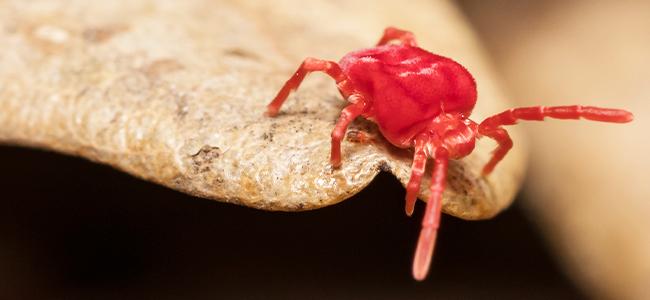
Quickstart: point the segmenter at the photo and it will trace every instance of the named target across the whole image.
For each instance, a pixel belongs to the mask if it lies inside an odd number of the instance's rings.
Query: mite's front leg
[[[420,188],[422,177],[425,171],[426,165],[428,158],[425,151],[426,143],[426,137],[422,136],[418,136],[415,141],[414,150],[414,154],[409,181],[406,188],[406,194],[405,211],[408,216],[412,215]]]
[[[514,125],[520,120],[543,121],[545,117],[560,119],[585,119],[595,121],[615,123],[626,123],[632,121],[633,117],[632,113],[624,110],[576,105],[570,106],[539,106],[516,108],[510,109],[496,115],[487,118],[479,124],[478,131],[480,135],[490,137],[497,141],[499,145],[493,153],[491,160],[487,163],[483,170],[483,174],[489,174],[494,168],[498,162],[502,160],[512,146],[512,142],[506,130],[500,127],[504,125]]]
[[[268,105],[266,115],[273,117],[276,116],[280,108],[290,93],[292,91],[297,89],[308,73],[316,71],[321,71],[333,78],[341,91],[345,94],[349,94],[353,88],[349,86],[349,78],[344,74],[339,65],[335,62],[311,58],[306,58],[290,79],[285,84],[280,90],[274,99]]]
[[[366,105],[365,99],[359,95],[352,95],[351,98],[354,97],[354,99],[350,99],[352,103],[342,110],[341,114],[331,134],[331,163],[333,167],[338,168],[341,164],[341,142],[349,125],[354,119],[362,114]]]

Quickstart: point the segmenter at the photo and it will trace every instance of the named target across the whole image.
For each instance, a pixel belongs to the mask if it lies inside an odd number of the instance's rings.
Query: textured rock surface
[[[408,151],[395,149],[380,137],[372,123],[360,120],[353,124],[352,130],[363,130],[375,137],[371,143],[362,144],[347,140],[343,146],[343,168],[334,171],[328,165],[331,128],[344,104],[328,77],[317,75],[310,76],[298,92],[288,100],[280,116],[274,119],[262,117],[265,105],[305,56],[312,56],[336,60],[350,50],[372,46],[388,24],[413,30],[423,47],[454,58],[470,69],[478,81],[480,99],[473,118],[479,120],[506,107],[472,35],[454,8],[445,2],[414,1],[407,9],[402,5],[386,2],[377,4],[318,1],[302,4],[297,1],[276,1],[264,4],[251,1],[147,1],[141,0],[94,2],[77,0],[62,2],[40,1],[0,1],[0,142],[45,148],[108,164],[131,174],[198,196],[269,210],[306,210],[337,203],[364,188],[381,169],[393,172],[403,184],[408,180],[411,157]],[[514,130],[517,147],[490,177],[479,177],[480,170],[494,146],[491,142],[480,142],[474,155],[450,165],[449,186],[445,194],[444,211],[461,218],[476,219],[491,217],[510,203],[520,183],[523,171],[523,141]],[[412,16],[413,11],[428,12]]]

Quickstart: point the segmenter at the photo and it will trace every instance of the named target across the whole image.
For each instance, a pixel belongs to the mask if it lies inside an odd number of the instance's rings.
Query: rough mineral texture
[[[359,120],[352,125],[351,132],[364,131],[374,138],[368,143],[360,143],[349,137],[343,144],[343,167],[335,171],[329,165],[330,131],[344,104],[331,80],[321,74],[308,77],[300,90],[289,99],[277,118],[263,118],[264,107],[305,56],[336,60],[351,50],[372,46],[388,24],[413,30],[423,47],[458,60],[474,74],[478,82],[480,99],[474,117],[477,121],[506,107],[473,37],[456,10],[446,2],[414,1],[407,5],[385,2],[310,1],[307,5],[297,1],[97,1],[17,1],[0,1],[0,142],[49,149],[107,164],[134,175],[193,195],[262,209],[291,211],[313,209],[337,203],[361,191],[381,169],[394,174],[405,184],[410,173],[411,153],[407,150],[398,150],[385,141],[371,122]],[[491,217],[510,204],[522,178],[524,140],[513,130],[517,146],[490,177],[480,177],[480,170],[495,145],[490,142],[478,143],[476,152],[467,158],[450,164],[449,183],[444,200],[444,212],[466,219],[477,219]],[[426,197],[427,178],[421,196]]]

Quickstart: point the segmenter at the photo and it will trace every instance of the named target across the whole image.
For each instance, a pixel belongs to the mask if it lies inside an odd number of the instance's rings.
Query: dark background
[[[0,190],[0,299],[189,299],[318,298],[322,299],[369,298],[377,299],[414,298],[520,298],[532,299],[584,298],[561,271],[534,226],[517,204],[492,220],[471,222],[444,216],[431,273],[426,282],[418,283],[411,278],[410,266],[423,206],[418,206],[414,218],[407,218],[403,212],[404,189],[391,175],[382,174],[363,192],[337,205],[315,211],[299,213],[266,212],[188,196],[82,159],[24,148],[0,147]]]

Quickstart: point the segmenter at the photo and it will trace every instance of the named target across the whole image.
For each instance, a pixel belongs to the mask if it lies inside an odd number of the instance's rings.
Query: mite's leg
[[[418,242],[415,253],[412,270],[415,280],[423,280],[427,275],[431,261],[440,221],[442,202],[442,195],[445,188],[448,162],[448,153],[446,149],[439,147],[435,154],[430,190],[430,194],[422,222],[422,226]]]
[[[363,112],[366,104],[365,100],[360,95],[351,95],[350,99],[353,103],[344,108],[331,134],[331,163],[333,167],[338,168],[341,164],[341,142],[345,135],[348,125]]]
[[[280,108],[290,93],[292,91],[298,88],[300,84],[308,73],[315,71],[320,71],[324,72],[334,79],[339,89],[343,94],[346,97],[354,92],[354,88],[352,87],[350,82],[337,63],[313,58],[306,58],[294,74],[285,84],[270,104],[268,103],[266,115],[273,117],[276,116]]]
[[[513,146],[513,143],[507,131],[500,127],[483,127],[479,126],[479,133],[480,135],[489,137],[495,140],[498,145],[496,149],[492,152],[492,156],[490,160],[484,167],[482,171],[483,174],[486,175],[492,172],[497,163],[503,159],[503,158]]]
[[[541,121],[546,117],[561,119],[578,119],[583,118],[589,120],[605,122],[622,123],[630,122],[633,118],[633,114],[624,110],[575,105],[571,106],[554,106],[550,107],[540,106],[510,109],[496,115],[487,118],[479,125],[478,130],[480,135],[487,136],[496,140],[499,145],[493,154],[493,156],[483,169],[483,174],[489,174],[500,160],[504,157],[512,146],[512,142],[506,131],[499,126],[508,125],[514,125],[519,120],[530,120]]]
[[[367,133],[363,131],[348,131],[346,137],[347,140],[352,142],[355,143],[369,143],[372,139],[373,141],[373,137]]]
[[[425,152],[426,140],[422,137],[417,137],[415,141],[415,149],[411,171],[411,175],[406,190],[406,199],[405,210],[407,215],[410,216],[412,215],[417,198],[420,188],[421,179],[425,170],[427,159],[428,158]]]
[[[415,38],[412,32],[399,29],[392,27],[387,27],[384,32],[383,35],[377,45],[378,46],[384,45],[394,40],[398,40],[404,44],[411,46],[416,47],[417,45]]]

